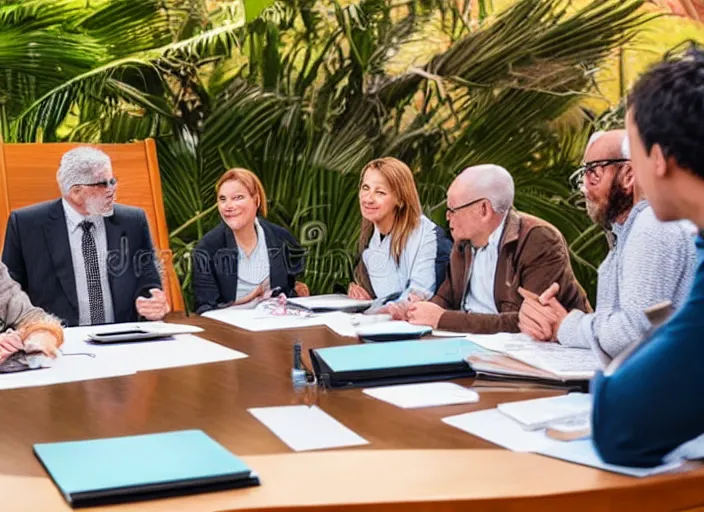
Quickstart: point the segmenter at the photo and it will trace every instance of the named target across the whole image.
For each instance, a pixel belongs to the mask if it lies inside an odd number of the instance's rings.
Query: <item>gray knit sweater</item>
[[[598,270],[597,300],[595,313],[587,314],[576,310],[569,313],[559,328],[558,339],[561,344],[573,347],[592,348],[604,366],[633,342],[643,337],[651,326],[644,312],[649,306],[668,300],[678,309],[688,294],[693,277],[696,261],[694,233],[686,222],[659,222],[647,201],[641,201],[635,205],[623,225],[614,224],[615,244]]]

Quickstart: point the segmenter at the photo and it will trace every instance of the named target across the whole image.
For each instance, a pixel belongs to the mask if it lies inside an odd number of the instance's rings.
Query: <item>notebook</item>
[[[436,340],[410,340],[315,349],[310,351],[315,373],[324,385],[331,388],[344,387],[372,386],[470,377],[475,374],[465,360],[468,356],[478,351],[483,352],[482,348],[462,338]]]
[[[584,418],[588,418],[591,412],[591,396],[586,393],[571,393],[565,395],[504,403],[497,405],[498,410],[514,420],[527,430],[535,430],[545,428],[562,422]]]
[[[184,430],[163,433],[67,442],[34,444],[34,452],[70,505],[75,508],[117,503],[259,485],[259,478],[248,466],[201,430]]]
[[[497,339],[495,344],[492,338],[468,335],[468,339],[491,351],[472,355],[469,362],[473,369],[482,377],[491,378],[529,380],[586,388],[586,384],[600,367],[600,363],[590,349],[571,348],[552,343],[544,343],[527,340],[517,336],[510,340]]]

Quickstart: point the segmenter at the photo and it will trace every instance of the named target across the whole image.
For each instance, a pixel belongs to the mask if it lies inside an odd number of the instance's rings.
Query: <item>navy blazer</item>
[[[238,280],[238,258],[239,252],[233,231],[222,221],[218,226],[206,233],[196,246],[192,254],[193,288],[195,299],[195,310],[198,314],[225,306],[236,300]],[[263,230],[268,250],[270,269],[270,284],[272,288],[280,287],[287,296],[295,296],[294,289],[296,276],[304,271],[303,251],[294,236],[286,229],[258,217]]]
[[[57,316],[68,326],[78,325],[79,317],[75,276],[64,209],[61,199],[26,207],[12,212],[8,220],[2,260],[7,267],[12,278],[19,283],[33,304]],[[134,303],[138,296],[150,296],[149,288],[162,288],[160,275],[157,269],[153,247],[146,216],[142,209],[123,205],[115,204],[113,216],[105,217],[105,222],[108,256],[107,265],[115,322],[129,322],[139,320]]]

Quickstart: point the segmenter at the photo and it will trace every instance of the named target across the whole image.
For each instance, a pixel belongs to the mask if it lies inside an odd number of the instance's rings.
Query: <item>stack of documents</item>
[[[523,335],[500,334],[492,336],[467,335],[469,340],[491,351],[473,354],[468,360],[473,369],[480,375],[508,378],[523,378],[561,382],[590,380],[601,367],[599,362],[590,349],[571,348],[552,343],[536,342]]]
[[[571,393],[560,396],[527,400],[498,404],[497,409],[518,423],[527,430],[537,430],[570,421],[584,420],[588,422],[592,407],[591,396],[586,393]]]
[[[579,417],[588,407],[589,395],[575,394],[569,398],[561,396],[543,399],[501,404],[496,408],[442,418],[443,422],[466,432],[513,451],[535,453],[612,472],[638,477],[642,477],[666,472],[680,467],[683,463],[682,459],[672,460],[654,468],[637,468],[621,466],[604,463],[598,455],[590,437],[571,441],[561,441],[547,435],[545,426],[559,425],[566,417]],[[520,422],[515,419],[520,417]]]
[[[310,310],[314,312],[322,312],[339,311],[354,312],[363,311],[369,308],[373,301],[367,300],[354,299],[342,294],[330,294],[306,297],[289,298],[287,302]]]

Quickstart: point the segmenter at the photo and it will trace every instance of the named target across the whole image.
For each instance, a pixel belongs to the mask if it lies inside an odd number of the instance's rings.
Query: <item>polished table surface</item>
[[[493,407],[500,402],[555,395],[555,390],[515,388],[499,383],[476,383],[481,398],[479,403],[409,410],[404,410],[364,395],[359,389],[320,392],[313,398],[320,407],[370,442],[367,446],[345,450],[331,450],[296,454],[249,413],[248,408],[304,403],[304,397],[293,392],[290,375],[293,343],[300,341],[306,349],[354,343],[350,338],[340,337],[323,327],[253,333],[204,318],[174,316],[173,321],[198,325],[206,330],[198,335],[250,355],[247,359],[137,373],[129,376],[40,387],[0,391],[0,510],[70,510],[32,452],[32,444],[139,434],[194,428],[201,429],[231,451],[241,456],[261,475],[261,487],[105,507],[100,510],[166,511],[171,510],[423,510],[644,510],[692,510],[704,505],[704,470],[639,479],[617,475],[540,456],[509,452],[440,422],[445,416]],[[456,382],[473,385],[470,378]]]

